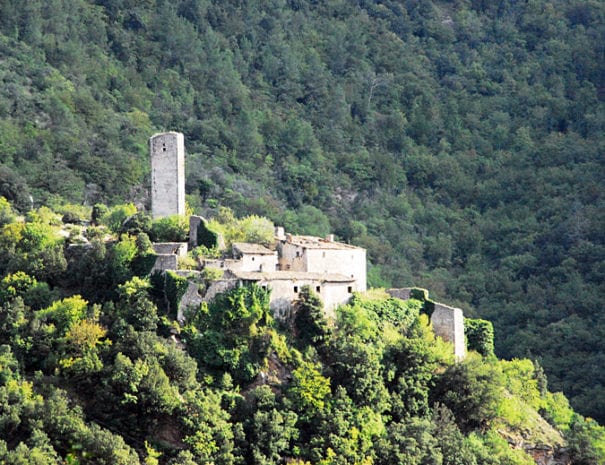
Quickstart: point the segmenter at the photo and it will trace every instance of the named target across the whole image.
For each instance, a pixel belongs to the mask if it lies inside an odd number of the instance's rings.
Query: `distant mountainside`
[[[197,212],[207,215],[226,205],[240,215],[260,214],[296,233],[323,235],[334,230],[340,239],[368,248],[370,286],[426,286],[438,299],[495,322],[497,354],[504,358],[527,357],[536,360],[547,372],[551,390],[563,390],[577,411],[605,422],[605,3],[597,0],[459,1],[280,0],[262,1],[175,0],[2,0],[0,4],[0,193],[22,211],[41,205],[147,202],[149,167],[146,141],[156,130],[180,130],[186,136],[188,203]]]

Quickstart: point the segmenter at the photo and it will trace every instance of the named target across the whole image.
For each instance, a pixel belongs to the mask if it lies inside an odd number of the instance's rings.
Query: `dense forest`
[[[45,204],[58,211],[66,203],[90,205],[97,203],[146,205],[149,176],[147,138],[157,130],[177,130],[186,134],[188,203],[195,212],[210,216],[226,205],[238,215],[260,214],[294,232],[322,235],[332,231],[342,240],[368,248],[370,284],[377,287],[418,285],[430,289],[433,296],[463,308],[467,314],[494,322],[496,355],[507,359],[528,357],[548,374],[549,388],[566,393],[576,410],[605,424],[605,167],[605,4],[598,0],[442,0],[325,0],[173,0],[0,0],[0,193],[23,215]],[[152,341],[120,361],[133,380],[114,380],[104,389],[115,395],[113,382],[136,388],[137,370],[158,370],[157,362],[145,365],[145,353],[165,350]],[[31,409],[47,408],[51,401],[68,410],[64,395],[50,392],[39,399],[16,369],[3,382],[18,386]],[[273,416],[273,403],[286,400],[267,394],[255,404],[260,416]],[[352,392],[343,393],[331,385],[332,401],[348,405]],[[57,281],[29,272],[54,292]],[[203,434],[218,434],[219,420]],[[208,408],[202,399],[192,400],[196,409]],[[277,408],[285,427],[293,420]],[[409,424],[389,433],[400,438]],[[38,370],[45,360],[35,360],[31,369]],[[10,366],[17,354],[4,353]],[[56,324],[54,331],[68,331],[68,326]],[[22,308],[43,311],[31,303]]]
[[[268,464],[316,465],[532,465],[552,462],[570,465],[600,465],[605,463],[605,428],[573,411],[563,394],[550,392],[542,366],[528,359],[498,360],[493,353],[493,330],[486,320],[466,321],[470,352],[464,360],[454,361],[453,347],[432,335],[425,299],[398,300],[379,289],[354,295],[350,303],[338,308],[336,321],[326,321],[320,298],[304,286],[290,316],[276,322],[269,308],[269,290],[254,285],[232,289],[188,311],[183,322],[176,321],[174,304],[186,279],[172,272],[148,274],[155,257],[149,238],[165,239],[188,228],[171,218],[153,221],[130,205],[84,207],[65,204],[58,213],[44,206],[20,216],[6,199],[0,197],[0,277],[0,462],[4,464],[177,465],[211,464],[224,465]],[[219,220],[224,229],[241,232],[246,221],[224,213]]]

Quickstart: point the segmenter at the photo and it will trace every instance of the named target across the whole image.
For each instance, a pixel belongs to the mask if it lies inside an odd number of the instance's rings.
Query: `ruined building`
[[[230,257],[218,259],[203,259],[200,264],[201,269],[215,270],[214,276],[220,276],[209,283],[203,281],[204,271],[177,271],[178,256],[186,254],[186,244],[167,243],[154,245],[158,258],[153,271],[173,271],[189,279],[189,287],[179,305],[178,318],[183,319],[183,307],[199,305],[203,301],[210,301],[218,294],[234,287],[254,283],[261,287],[270,289],[270,308],[277,319],[288,319],[293,303],[298,299],[302,286],[308,286],[322,298],[326,315],[334,319],[337,306],[348,303],[353,292],[365,292],[367,287],[365,249],[336,241],[332,235],[324,238],[286,234],[282,228],[276,228],[274,243],[268,247],[259,244],[243,243],[233,243]],[[184,185],[184,142],[182,134],[174,132],[155,134],[150,140],[152,172],[152,215],[154,219],[176,214],[185,214]],[[445,340],[453,343],[455,355],[459,358],[464,357],[466,351],[464,337],[462,310],[431,302],[432,308],[431,319],[436,334]],[[198,228],[205,228],[205,219],[193,215],[190,219],[190,247],[197,246]],[[409,289],[394,289],[389,291],[394,298],[410,299]]]
[[[258,244],[236,243],[232,244],[233,258],[203,260],[202,267],[217,269],[223,271],[223,278],[214,283],[207,291],[204,299],[208,300],[227,288],[253,282],[262,287],[271,289],[270,305],[275,317],[286,318],[302,287],[308,286],[321,297],[327,316],[335,317],[335,310],[337,306],[348,302],[353,292],[362,292],[366,290],[366,251],[362,248],[334,241],[333,236],[322,238],[307,236],[282,235],[281,228],[276,228],[275,241],[271,249]]]

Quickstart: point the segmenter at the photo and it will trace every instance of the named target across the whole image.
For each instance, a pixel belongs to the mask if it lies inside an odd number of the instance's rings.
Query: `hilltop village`
[[[154,249],[158,256],[152,272],[163,273],[170,271],[188,279],[188,288],[178,303],[177,318],[183,321],[187,307],[194,307],[205,301],[210,301],[218,294],[232,288],[253,283],[270,291],[270,307],[276,319],[285,320],[290,316],[293,303],[297,301],[302,288],[307,285],[321,298],[326,316],[330,319],[335,318],[335,310],[340,305],[348,303],[353,293],[367,291],[366,264],[366,249],[337,241],[332,234],[324,238],[289,234],[281,227],[275,227],[274,242],[268,246],[251,243],[233,243],[229,254],[219,258],[201,258],[198,270],[178,270],[178,260],[198,245],[199,237],[206,227],[206,219],[192,214],[189,221],[190,227],[188,243],[153,243]],[[154,219],[172,215],[185,215],[185,147],[183,134],[175,132],[158,133],[150,138],[151,178],[151,212]],[[455,355],[461,359],[466,353],[462,310],[431,301],[431,320],[435,334],[453,343]],[[388,290],[392,297],[409,299],[412,288]],[[208,274],[205,270],[214,270],[214,279],[200,286]],[[428,300],[428,293],[424,292],[423,297]]]

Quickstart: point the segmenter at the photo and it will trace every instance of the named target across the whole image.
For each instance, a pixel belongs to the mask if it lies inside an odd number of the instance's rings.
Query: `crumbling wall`
[[[155,263],[150,272],[151,273],[158,271],[176,270],[178,263],[178,258],[176,254],[158,254]]]
[[[400,288],[398,289],[390,289],[386,292],[392,297],[407,300],[412,298],[424,301],[423,310],[430,318],[434,334],[446,341],[452,343],[454,348],[454,355],[459,359],[466,357],[466,343],[464,329],[464,315],[461,309],[448,306],[429,299],[429,294],[426,289],[416,288]]]
[[[403,300],[408,300],[412,297],[410,297],[411,291],[414,288],[394,288],[392,289],[388,289],[387,292],[391,297],[396,298]]]
[[[466,356],[466,346],[464,332],[464,316],[461,309],[447,306],[439,303],[435,303],[433,312],[431,316],[431,321],[434,332],[436,336],[441,337],[444,341],[451,342],[454,347],[454,354],[457,358],[461,359]]]
[[[174,254],[180,257],[183,257],[187,255],[187,243],[183,242],[157,242],[152,244],[154,251],[158,254]]]

